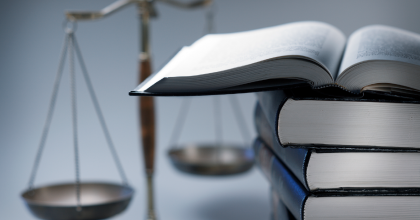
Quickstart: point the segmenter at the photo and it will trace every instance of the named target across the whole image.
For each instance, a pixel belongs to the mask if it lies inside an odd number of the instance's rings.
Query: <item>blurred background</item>
[[[0,205],[1,219],[35,219],[26,209],[19,194],[26,189],[47,112],[64,36],[62,25],[65,10],[98,10],[110,4],[114,0],[16,0],[12,1],[2,0],[0,4]],[[132,5],[102,20],[79,22],[76,35],[112,137],[130,182],[137,192],[128,210],[113,219],[144,219],[146,214],[146,194],[138,123],[137,98],[128,96],[128,92],[137,86],[137,68],[139,45],[139,24],[136,8]],[[269,184],[256,168],[245,174],[221,178],[199,177],[183,174],[174,169],[169,162],[167,155],[169,141],[183,97],[158,97],[157,102],[157,144],[155,185],[156,189],[156,205],[160,219],[183,220],[189,219],[218,220],[237,219],[269,219]],[[337,27],[347,36],[359,28],[371,24],[384,24],[420,33],[420,0],[354,0],[350,1],[324,0],[281,1],[277,0],[215,0],[215,32],[222,33],[244,31],[296,21],[311,20],[324,21]],[[72,141],[69,83],[68,74],[64,74],[50,131],[35,183],[36,186],[74,180],[74,165]],[[191,44],[205,33],[205,9],[185,10],[174,8],[165,4],[156,3],[159,17],[151,21],[151,44],[153,56],[153,69],[157,70],[182,46]],[[84,83],[78,70],[78,95],[79,139],[81,163],[81,180],[120,181]],[[178,143],[214,141],[213,97],[193,97],[188,117]],[[239,143],[243,142],[227,97],[222,97],[223,138],[225,142]],[[254,94],[241,94],[237,96],[246,119],[245,123],[254,137],[253,110],[256,99]]]

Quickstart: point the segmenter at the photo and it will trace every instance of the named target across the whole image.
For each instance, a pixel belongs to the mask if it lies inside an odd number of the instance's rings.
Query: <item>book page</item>
[[[184,59],[188,59],[189,57],[189,47],[183,47],[163,68],[152,77],[150,77],[146,80],[149,80],[143,84],[141,84],[136,88],[133,90],[143,92],[145,91],[157,82],[163,78],[181,63]]]
[[[340,58],[345,46],[345,37],[339,30],[332,26],[321,22],[297,22],[284,25],[244,32],[229,34],[218,34],[208,35],[195,42],[190,48],[190,55],[188,60],[186,60],[170,73],[166,77],[191,76],[221,71],[247,65],[258,62],[275,58],[286,57],[294,58],[299,57],[315,61],[331,72],[332,76],[336,74],[338,67]]]
[[[361,62],[373,60],[386,60],[406,62],[413,64],[420,65],[420,35],[418,34],[395,28],[381,25],[372,25],[374,26],[369,26],[359,29],[350,36],[339,72],[341,73],[351,66]]]

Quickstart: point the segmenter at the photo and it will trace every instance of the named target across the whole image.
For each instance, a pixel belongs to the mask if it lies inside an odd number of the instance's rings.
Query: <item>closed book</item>
[[[262,141],[267,145],[282,162],[289,169],[308,191],[317,191],[322,192],[348,190],[349,191],[366,191],[371,190],[376,191],[379,189],[383,192],[419,192],[420,186],[420,153],[415,150],[409,149],[405,151],[390,151],[370,150],[358,151],[357,149],[349,150],[324,149],[308,148],[288,148],[281,147],[271,129],[267,118],[262,110],[261,106],[257,103],[255,110],[254,120],[257,132]]]
[[[414,149],[420,148],[420,136],[418,132],[420,128],[420,101],[397,98],[384,98],[380,96],[376,96],[357,98],[334,98],[312,94],[295,93],[296,90],[278,90],[274,91],[257,92],[257,94],[261,107],[269,122],[271,129],[276,135],[281,146],[302,147],[333,148],[339,149],[350,148],[368,149],[372,148],[405,149],[409,148]]]
[[[400,220],[411,220],[418,219],[420,215],[420,209],[417,208],[420,203],[420,193],[381,193],[381,191],[371,192],[346,192],[348,191],[315,193],[308,191],[286,166],[276,158],[263,142],[258,139],[254,143],[254,149],[256,153],[257,164],[270,182],[280,198],[296,219],[303,220],[320,220],[337,219],[350,220],[354,219],[365,220],[379,219]]]

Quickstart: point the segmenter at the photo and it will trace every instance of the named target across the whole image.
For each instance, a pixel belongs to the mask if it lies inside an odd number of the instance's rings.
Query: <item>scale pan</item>
[[[77,211],[76,193],[75,188],[76,187],[75,183],[56,184],[28,190],[22,193],[23,198],[30,211],[37,217],[41,219],[50,220],[95,220],[108,218],[120,213],[127,208],[134,193],[134,191],[131,187],[117,184],[92,182],[90,183],[80,183],[80,190],[81,212]]]
[[[254,154],[252,149],[239,146],[231,145],[202,144],[198,145],[193,144],[191,145],[177,146],[169,151],[169,156],[174,166],[179,170],[188,173],[198,175],[218,176],[238,174],[250,170],[254,163]]]

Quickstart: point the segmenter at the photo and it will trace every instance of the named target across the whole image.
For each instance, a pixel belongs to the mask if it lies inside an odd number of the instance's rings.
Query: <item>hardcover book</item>
[[[364,27],[354,32],[347,40],[342,32],[331,25],[322,22],[308,21],[306,22],[297,22],[250,31],[228,34],[216,34],[206,35],[188,47],[184,47],[162,70],[151,76],[131,92],[130,95],[188,95],[221,94],[242,92],[310,86],[314,89],[337,87],[351,94],[359,94],[365,92],[373,92],[420,95],[420,35],[396,28],[380,25],[375,25]]]
[[[258,135],[268,148],[270,148],[279,159],[294,175],[308,191],[327,192],[350,191],[357,192],[381,189],[381,192],[420,192],[420,152],[412,149],[403,151],[382,151],[376,150],[372,151],[342,150],[333,150],[329,149],[325,150],[306,148],[284,148],[279,145],[259,104],[257,103],[255,111],[255,124]]]
[[[420,136],[418,132],[420,128],[420,102],[415,100],[372,98],[332,98],[302,94],[296,94],[289,91],[276,90],[272,91],[257,92],[260,105],[270,124],[271,131],[275,133],[281,146],[328,148],[351,148],[365,149],[376,148],[403,149],[420,149]]]
[[[362,220],[380,219],[397,220],[416,220],[420,214],[420,209],[417,208],[420,203],[420,193],[390,193],[379,190],[370,192],[350,192],[345,191],[337,192],[326,192],[320,193],[308,191],[286,166],[276,158],[268,148],[258,139],[254,142],[254,149],[256,153],[257,164],[268,179],[281,200],[296,219],[303,220],[319,220],[334,219],[351,220],[355,219]]]

